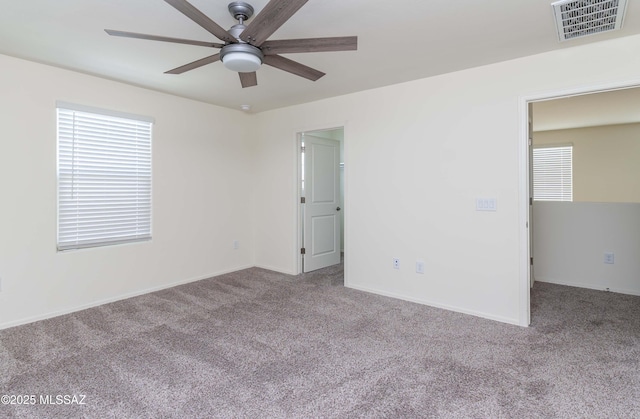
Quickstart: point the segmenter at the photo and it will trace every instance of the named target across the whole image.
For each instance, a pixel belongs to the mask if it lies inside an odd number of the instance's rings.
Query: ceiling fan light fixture
[[[263,55],[260,49],[257,48],[248,44],[240,43],[235,44],[230,44],[223,47],[220,53],[220,57],[225,67],[235,72],[248,73],[254,72],[259,69],[262,64]]]
[[[242,72],[244,73],[253,72],[259,69],[262,63],[260,59],[257,56],[241,52],[235,52],[227,55],[223,61],[224,66],[229,69],[236,72]]]

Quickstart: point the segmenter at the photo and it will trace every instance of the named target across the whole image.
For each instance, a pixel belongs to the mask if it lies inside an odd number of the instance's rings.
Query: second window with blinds
[[[538,146],[533,148],[533,199],[539,201],[573,201],[573,145],[559,145],[557,146]]]
[[[58,197],[58,229],[57,250],[66,250],[126,243],[151,239],[151,140],[153,119],[146,117],[126,114],[59,102],[57,106],[57,134],[58,142],[57,165]]]

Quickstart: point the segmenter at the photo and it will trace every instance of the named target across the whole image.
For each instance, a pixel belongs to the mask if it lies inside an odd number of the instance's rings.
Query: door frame
[[[302,170],[301,153],[302,135],[306,133],[311,134],[314,132],[335,130],[339,129],[343,129],[344,155],[344,161],[345,165],[343,173],[344,179],[344,199],[345,203],[342,209],[344,212],[344,281],[345,287],[348,283],[348,251],[348,216],[349,214],[347,200],[348,202],[348,167],[347,163],[348,159],[347,142],[347,122],[339,122],[339,123],[316,126],[302,129],[297,129],[295,133],[294,149],[296,174],[294,187],[295,195],[294,201],[296,218],[295,239],[294,257],[296,270],[296,274],[302,274],[303,258],[299,250],[304,247],[303,236],[304,219],[301,204],[301,192]]]
[[[529,103],[551,100],[631,88],[640,88],[640,79],[632,79],[601,84],[593,84],[566,89],[556,90],[521,96],[518,101],[518,107],[520,131],[518,146],[519,162],[519,213],[518,217],[520,234],[519,293],[520,297],[519,305],[521,309],[519,322],[521,326],[529,326],[531,322],[530,277],[530,260],[532,253],[530,246],[530,238],[533,234],[528,225],[530,214],[529,198],[532,194],[530,179],[530,167],[529,158],[532,147],[528,143]],[[532,119],[535,120],[535,113]]]

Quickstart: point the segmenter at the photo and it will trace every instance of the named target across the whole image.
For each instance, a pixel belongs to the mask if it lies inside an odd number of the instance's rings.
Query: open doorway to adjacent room
[[[528,101],[529,140],[529,229],[530,285],[545,283],[640,296],[640,173],[640,86],[622,86],[593,92],[582,92]]]

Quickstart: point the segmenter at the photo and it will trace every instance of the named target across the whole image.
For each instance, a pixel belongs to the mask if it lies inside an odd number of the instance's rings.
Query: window
[[[58,159],[57,164],[58,194],[58,233],[57,244],[58,250],[77,249],[146,240],[151,239],[151,134],[153,119],[101,110],[59,102],[57,108]]]
[[[537,147],[533,149],[533,194],[534,200],[543,201],[572,201],[572,145],[564,146]]]

